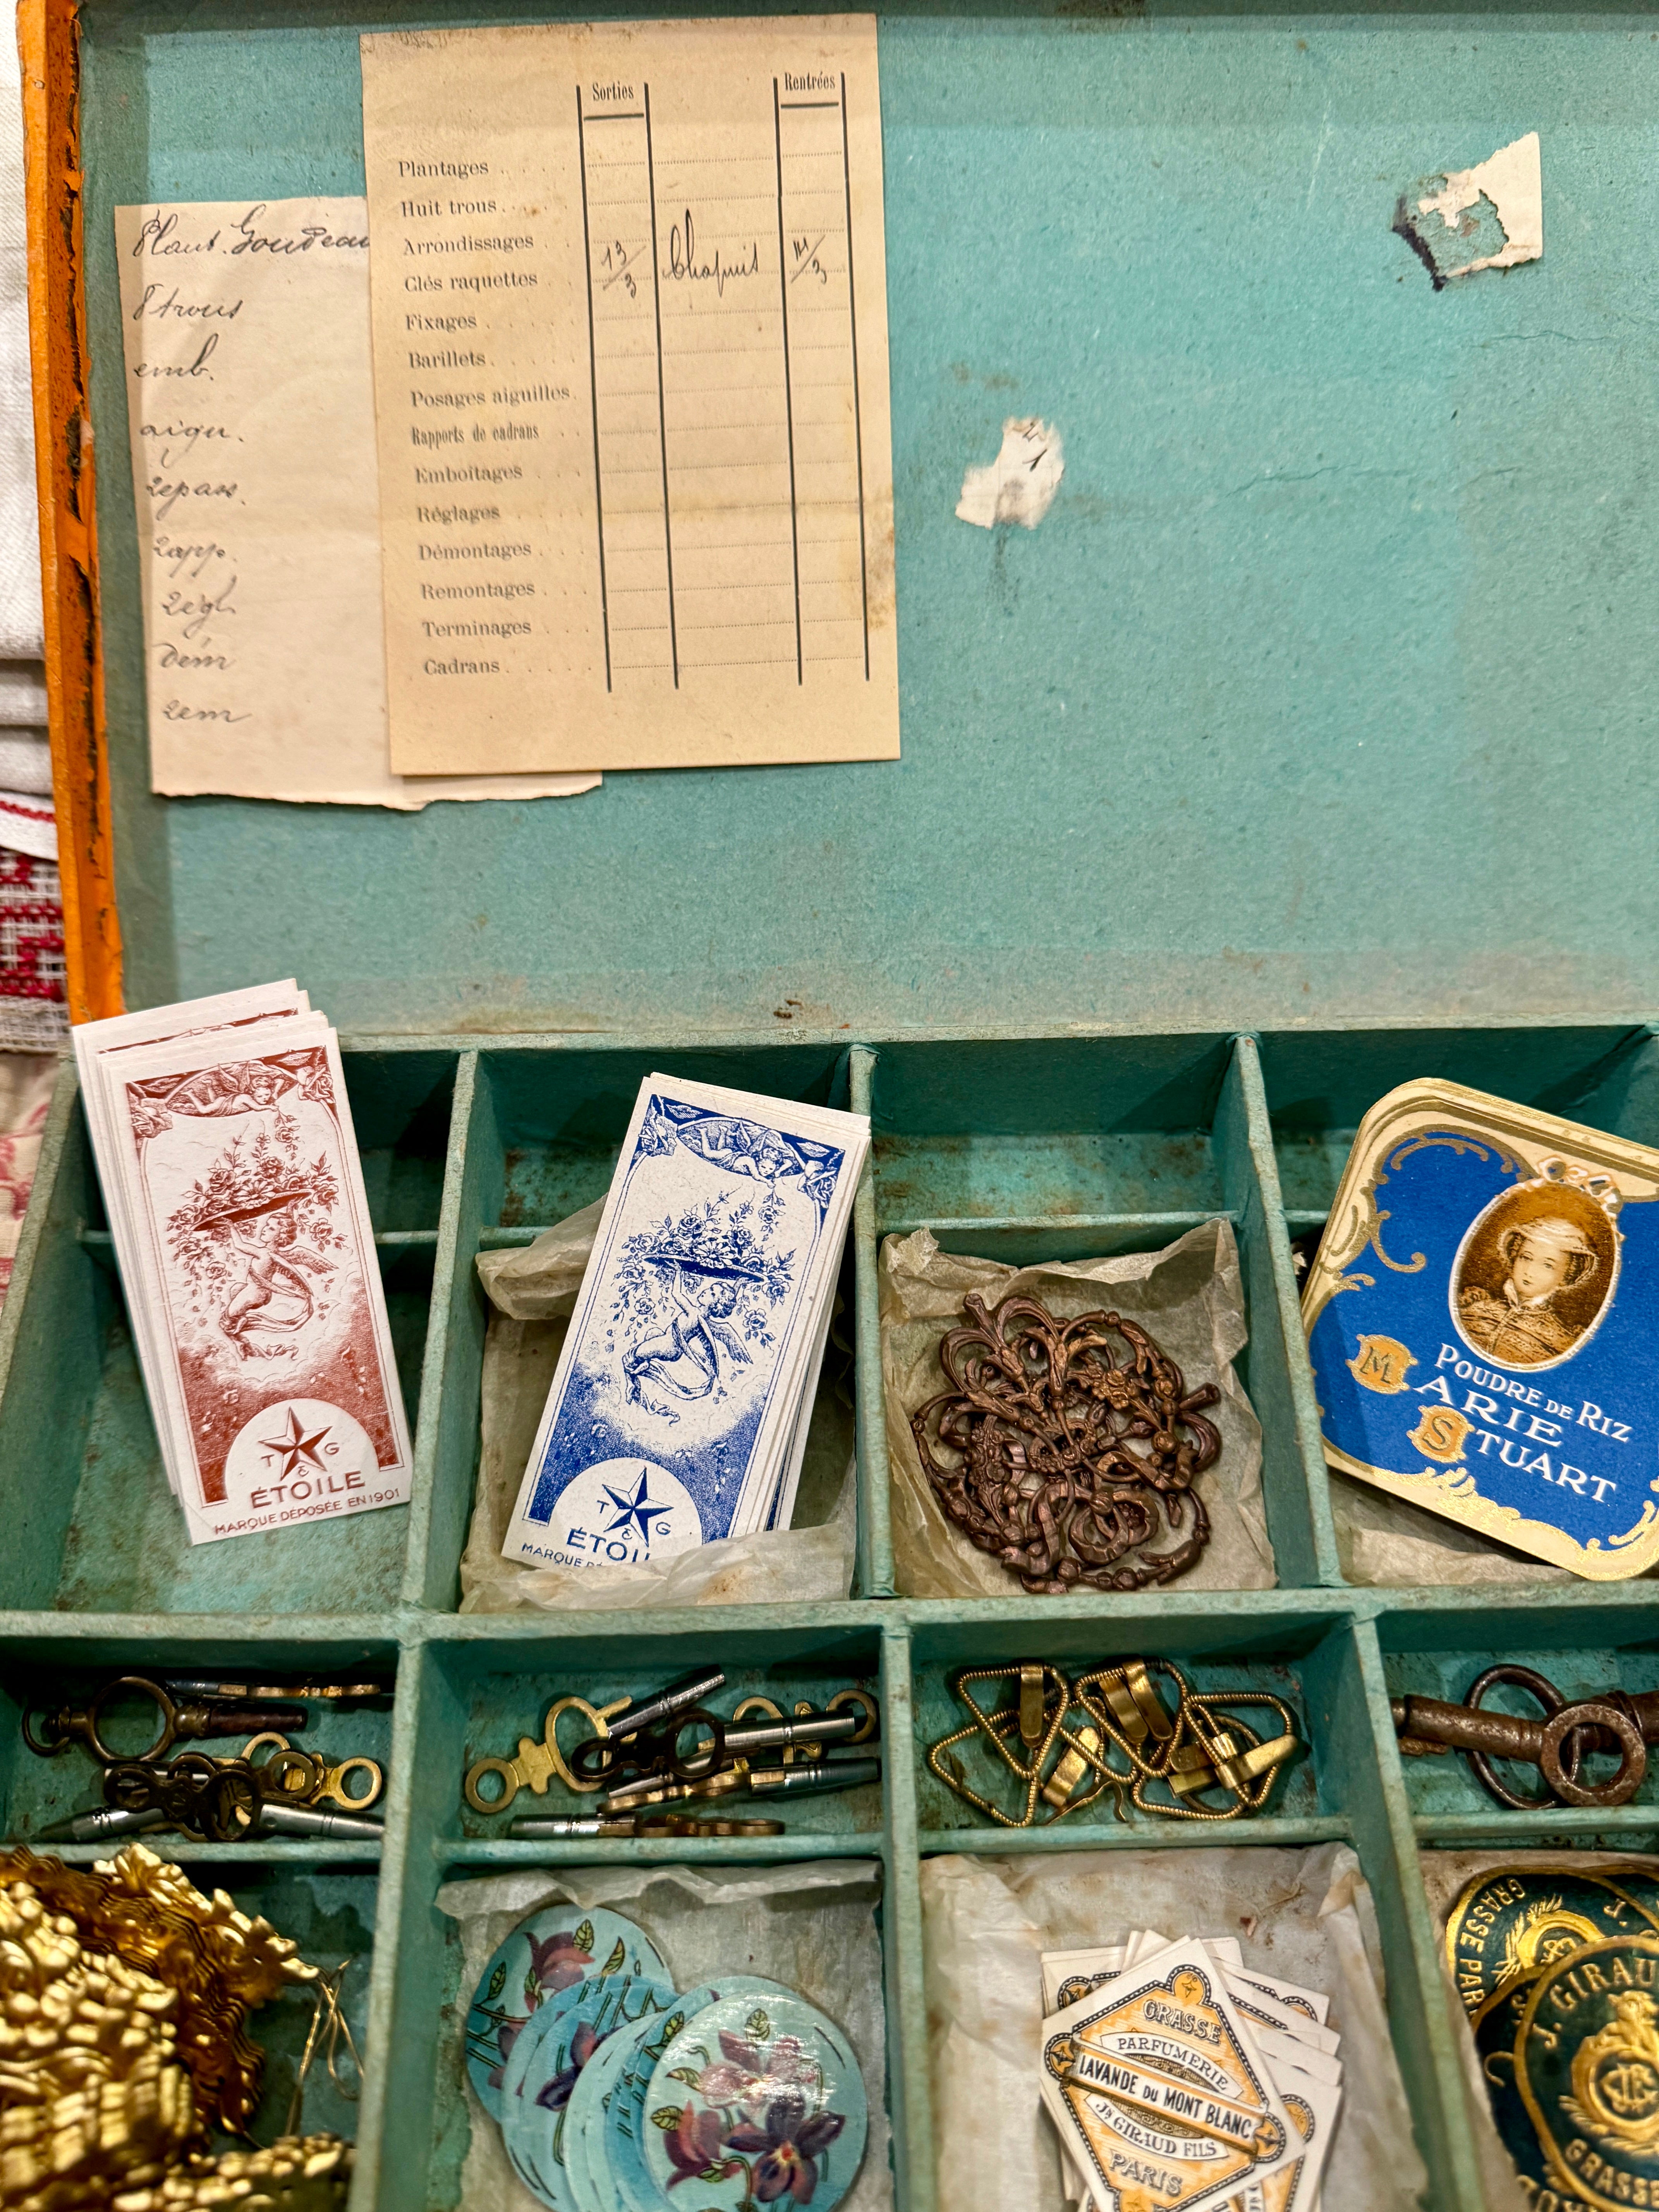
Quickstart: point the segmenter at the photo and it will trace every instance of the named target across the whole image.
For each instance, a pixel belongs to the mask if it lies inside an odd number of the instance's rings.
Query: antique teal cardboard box
[[[1014,1837],[975,1824],[921,1765],[957,1663],[1164,1655],[1208,1682],[1279,1688],[1306,1717],[1311,1755],[1238,1843],[1353,1842],[1376,1897],[1395,2041],[1439,2212],[1483,2202],[1419,1848],[1659,1842],[1651,1786],[1614,1812],[1500,1812],[1455,1760],[1399,1760],[1389,1694],[1456,1695],[1492,1659],[1532,1660],[1569,1694],[1659,1685],[1659,1625],[1647,1586],[1544,1577],[1505,1590],[1348,1587],[1337,1557],[1290,1239],[1322,1223],[1359,1117],[1390,1086],[1431,1075],[1659,1143],[1655,836],[1655,218],[1659,216],[1659,16],[1522,9],[1299,17],[1095,0],[948,13],[919,0],[880,17],[904,757],[897,764],[616,777],[579,800],[434,806],[418,817],[151,796],[112,210],[132,201],[361,191],[360,30],[483,19],[465,7],[292,0],[26,0],[78,100],[79,141],[43,138],[83,276],[84,410],[44,416],[43,464],[72,510],[94,453],[93,568],[48,577],[62,623],[96,626],[98,684],[58,684],[64,775],[105,803],[84,733],[106,730],[107,817],[131,1005],[295,974],[338,1023],[417,1455],[410,1507],[191,1552],[161,1471],[72,1079],[60,1086],[0,1333],[0,1656],[9,1704],[99,1667],[397,1664],[399,1697],[382,1743],[391,1770],[385,1844],[180,1847],[180,1856],[330,1959],[362,1956],[367,2038],[356,2207],[453,2206],[468,2131],[459,2081],[459,1948],[434,1892],[466,1872],[609,1857],[879,1859],[898,2202],[934,2203],[918,1865],[924,1854],[1212,1844],[1208,1830],[1087,1821]],[[651,1614],[459,1615],[458,1572],[476,1469],[484,1310],[472,1263],[600,1194],[641,1077],[652,1069],[871,1112],[875,1151],[854,1218],[859,1583],[848,1602]],[[926,1224],[945,1247],[1013,1261],[1152,1249],[1217,1214],[1239,1238],[1276,1589],[947,1603],[894,1594],[876,1324],[879,1240]],[[744,1690],[867,1680],[884,1706],[883,1790],[793,1807],[784,1837],[696,1844],[514,1844],[463,1807],[465,1765],[535,1730],[548,1697],[641,1690],[713,1659]],[[1402,192],[1537,129],[1545,170],[1545,258],[1435,289],[1391,222]],[[954,518],[963,470],[991,458],[1007,416],[1042,416],[1064,436],[1066,477],[1038,528],[978,531]],[[0,1748],[7,1831],[26,1835],[85,1798],[86,1773],[31,1759],[8,1725]]]

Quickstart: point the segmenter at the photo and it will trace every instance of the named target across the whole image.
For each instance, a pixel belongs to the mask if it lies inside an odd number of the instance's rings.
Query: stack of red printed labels
[[[84,1106],[161,1456],[194,1543],[270,1530],[408,1501],[412,1455],[336,1033],[291,981],[84,1024],[73,1033]]]

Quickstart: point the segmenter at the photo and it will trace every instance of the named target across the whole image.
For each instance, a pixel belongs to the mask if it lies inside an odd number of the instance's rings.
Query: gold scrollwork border
[[[1540,1160],[1556,1152],[1615,1174],[1626,1204],[1659,1198],[1653,1152],[1627,1141],[1450,1083],[1424,1079],[1401,1085],[1376,1103],[1362,1120],[1337,1191],[1319,1252],[1304,1289],[1302,1311],[1304,1331],[1310,1334],[1327,1304],[1340,1292],[1374,1286],[1375,1278],[1356,1272],[1353,1266],[1369,1249],[1394,1273],[1416,1273],[1426,1262],[1420,1254],[1406,1262],[1395,1260],[1383,1249],[1380,1233],[1389,1215],[1377,1206],[1376,1193],[1413,1152],[1432,1146],[1491,1151],[1507,1174],[1535,1176]]]

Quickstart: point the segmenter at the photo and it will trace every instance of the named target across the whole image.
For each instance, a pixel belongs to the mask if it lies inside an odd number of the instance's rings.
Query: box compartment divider
[[[863,1595],[886,1597],[894,1593],[890,1518],[890,1471],[885,1438],[880,1349],[874,1146],[872,1142],[855,1198],[852,1229],[854,1264],[855,1389],[857,1410],[858,1534],[855,1589]],[[849,1055],[850,1110],[874,1117],[874,1090],[878,1056],[866,1047],[854,1046]]]
[[[476,1052],[463,1053],[457,1066],[435,1255],[432,1304],[423,1364],[410,1536],[403,1595],[404,1603],[439,1607],[456,1603],[458,1565],[470,1519],[478,1451],[478,1410],[486,1309],[473,1265],[488,1185],[500,1182],[500,1146],[495,1129],[489,1078]]]
[[[1328,1501],[1328,1483],[1320,1438],[1319,1416],[1300,1316],[1300,1303],[1257,1044],[1254,1036],[1237,1037],[1218,1118],[1216,1137],[1225,1188],[1240,1210],[1240,1249],[1255,1348],[1249,1363],[1251,1396],[1263,1430],[1263,1486],[1285,1503],[1298,1493],[1302,1510],[1294,1515],[1282,1509],[1273,1524],[1279,1581],[1340,1586],[1342,1582]]]
[[[1470,2127],[1466,2088],[1453,2033],[1451,1993],[1440,1964],[1440,1944],[1418,1863],[1416,1839],[1400,1767],[1380,1648],[1373,1623],[1357,1618],[1350,1629],[1328,1638],[1309,1676],[1322,1693],[1322,1723],[1331,1751],[1333,1784],[1352,1808],[1355,1845],[1374,1898],[1388,1972],[1388,2007],[1395,2049],[1438,2212],[1484,2212],[1486,2200]]]
[[[931,2057],[920,1891],[915,1771],[919,1748],[915,1724],[911,1636],[903,1618],[890,1619],[882,1630],[881,1662],[884,1725],[883,1932],[887,1999],[889,2105],[898,2204],[907,2212],[934,2212],[935,2197],[930,2077]]]
[[[34,1180],[42,1200],[27,1209],[0,1323],[0,1510],[9,1536],[0,1571],[0,1590],[8,1607],[50,1607],[74,1510],[89,1428],[96,1407],[112,1320],[122,1309],[122,1294],[104,1271],[90,1265],[76,1241],[88,1213],[100,1204],[71,1059],[60,1069],[48,1114]]]

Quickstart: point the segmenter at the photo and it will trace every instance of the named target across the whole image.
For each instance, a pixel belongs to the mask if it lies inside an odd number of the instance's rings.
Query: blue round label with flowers
[[[745,2212],[781,2201],[830,2212],[847,2192],[861,2163],[867,2130],[867,2100],[857,2059],[835,2025],[801,1996],[788,1993],[766,1997],[729,1996],[696,2014],[667,2047],[653,2073],[646,2099],[645,2156],[649,2172],[664,2198],[683,2185],[695,2182],[697,2212]]]
[[[760,1977],[725,1976],[719,1985],[703,1984],[683,1994],[668,2014],[635,2031],[622,2063],[617,2085],[605,2113],[603,2160],[615,2193],[602,2212],[662,2212],[662,2197],[645,2160],[646,2101],[653,2075],[665,2051],[694,2018],[724,1998],[742,1994],[752,2001],[794,1995],[785,1985]]]
[[[504,2066],[501,2095],[500,2128],[504,2148],[515,2172],[529,2191],[544,2204],[550,2203],[543,2178],[528,2159],[528,2147],[520,2142],[516,2122],[520,2107],[525,2080],[540,2040],[550,2033],[563,2012],[578,2000],[587,1984],[582,1982],[551,1996],[532,2015],[514,2042]]]
[[[617,2212],[619,2194],[609,2172],[604,2142],[605,2119],[623,2068],[639,2038],[648,2034],[662,2015],[650,2015],[630,2028],[619,2028],[602,2042],[580,2072],[570,2094],[562,2146],[567,2181],[576,2212]]]
[[[544,1906],[514,1929],[489,1960],[475,1993],[465,2025],[465,2060],[473,2087],[491,2116],[500,2119],[503,2071],[517,2040],[534,2014],[552,1997],[588,1978],[625,1972],[672,1980],[666,1964],[649,1938],[635,1923],[611,1911],[558,1904]]]
[[[535,2038],[521,2071],[516,2059],[507,2077],[502,2114],[503,2139],[520,2173],[534,2176],[538,2194],[556,2212],[579,2212],[579,2199],[571,2186],[567,2148],[571,2099],[582,2073],[611,2039],[675,2006],[672,1984],[645,1977],[619,1975],[591,1979],[562,2000],[544,2029],[533,2024],[525,2039]]]

